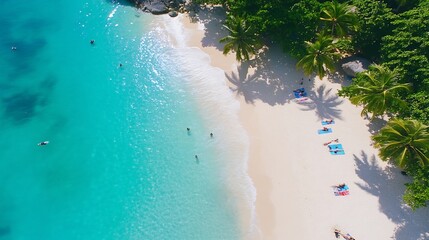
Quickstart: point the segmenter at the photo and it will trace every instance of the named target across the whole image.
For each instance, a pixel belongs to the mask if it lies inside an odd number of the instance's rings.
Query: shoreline
[[[294,68],[296,61],[288,57],[278,48],[267,49],[259,58],[248,63],[238,63],[232,53],[225,57],[217,41],[226,33],[221,28],[222,11],[218,7],[199,11],[197,22],[192,22],[188,15],[179,15],[179,19],[185,28],[187,46],[198,48],[210,56],[212,66],[222,69],[225,73],[225,82],[240,103],[239,120],[249,136],[248,173],[256,190],[256,222],[258,229],[255,239],[312,239],[316,236],[321,239],[335,239],[333,229],[337,228],[359,239],[405,239],[426,239],[429,235],[426,217],[429,210],[425,209],[413,212],[403,205],[400,198],[408,179],[400,174],[398,170],[379,160],[376,149],[372,148],[370,135],[380,127],[360,117],[361,108],[354,106],[346,99],[338,97],[336,93],[344,82],[339,74],[332,79],[320,80],[314,77],[308,78]],[[324,143],[337,138],[343,144],[346,154],[341,156],[332,156]],[[292,90],[304,86],[309,94],[309,100],[301,103],[294,102]],[[333,134],[318,135],[317,130],[322,128],[322,119],[334,119]],[[331,186],[345,182],[350,188],[350,196],[335,196]],[[406,223],[420,221],[423,225],[410,226]],[[245,223],[249,215],[245,214],[241,217]],[[244,228],[244,239],[249,239]],[[304,78],[302,86],[300,78]]]

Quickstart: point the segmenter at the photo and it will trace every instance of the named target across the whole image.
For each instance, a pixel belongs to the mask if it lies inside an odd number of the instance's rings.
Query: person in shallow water
[[[38,142],[38,146],[44,146],[50,143],[48,142],[50,141],[44,141],[39,143]]]

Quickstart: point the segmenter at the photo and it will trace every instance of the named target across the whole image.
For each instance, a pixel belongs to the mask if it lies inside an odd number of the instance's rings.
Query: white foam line
[[[113,19],[113,17],[117,10],[119,6],[118,4],[110,13],[108,16],[107,20],[109,21],[112,17]]]
[[[245,203],[248,206],[243,210],[250,211],[250,223],[244,237],[248,239],[250,235],[259,234],[256,222],[256,209],[255,205],[256,197],[256,190],[248,173],[249,147],[249,139],[246,132],[239,119],[238,114],[240,104],[226,84],[225,72],[221,69],[212,66],[210,56],[198,48],[187,46],[187,34],[180,18],[172,19],[168,17],[163,18],[164,31],[166,31],[170,42],[175,45],[174,57],[180,65],[183,70],[184,74],[183,78],[190,87],[191,94],[196,98],[201,105],[201,109],[206,122],[215,127],[214,131],[224,133],[218,147],[225,156],[221,159],[236,160],[234,161],[228,161],[225,167],[227,171],[226,176],[233,195],[241,204]]]

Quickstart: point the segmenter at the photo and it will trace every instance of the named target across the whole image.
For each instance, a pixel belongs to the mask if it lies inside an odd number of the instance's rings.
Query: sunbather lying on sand
[[[339,139],[334,139],[328,142],[324,143],[324,146],[326,146],[332,143],[333,142],[337,142],[338,144]]]

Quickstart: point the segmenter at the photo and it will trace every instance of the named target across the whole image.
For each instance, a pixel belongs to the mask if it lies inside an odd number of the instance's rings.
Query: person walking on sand
[[[213,133],[210,133],[210,137],[213,138],[214,134],[213,136]]]

